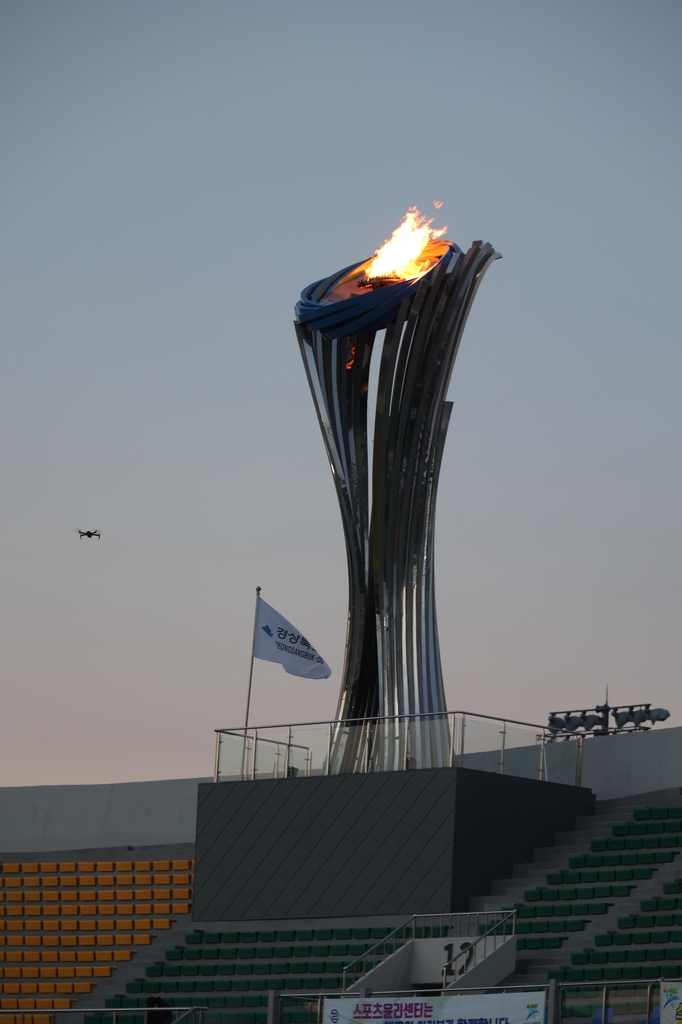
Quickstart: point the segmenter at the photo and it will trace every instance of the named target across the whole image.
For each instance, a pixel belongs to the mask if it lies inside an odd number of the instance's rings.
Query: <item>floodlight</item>
[[[611,706],[606,703],[591,709],[578,709],[561,713],[550,712],[548,728],[551,739],[559,738],[560,733],[576,734],[581,729],[583,735],[604,736],[625,730],[629,732],[642,730],[648,727],[644,724],[649,722],[653,724],[667,720],[671,713],[665,708],[651,708],[650,704],[634,704],[622,706]],[[609,726],[609,717],[613,718],[614,724]]]
[[[583,715],[583,727],[588,731],[594,728],[603,724],[601,716],[596,715],[592,714],[593,715]]]

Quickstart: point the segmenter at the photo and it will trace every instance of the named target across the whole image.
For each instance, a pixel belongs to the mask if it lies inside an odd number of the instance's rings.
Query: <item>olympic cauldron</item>
[[[345,661],[337,714],[339,729],[332,756],[340,771],[353,770],[350,762],[358,756],[358,742],[350,741],[352,721],[375,722],[368,748],[367,730],[362,730],[362,745],[375,770],[444,767],[449,747],[435,603],[434,562],[435,503],[441,460],[452,407],[446,395],[461,337],[478,287],[491,262],[500,256],[489,243],[474,242],[465,254],[455,243],[431,237],[419,253],[418,273],[406,278],[369,275],[374,256],[305,287],[297,306],[295,326],[340,505],[348,561],[349,604]],[[385,330],[380,359],[376,410],[367,410],[370,363],[377,332]],[[374,414],[371,503],[369,487],[368,413]],[[412,717],[408,752],[401,716]]]

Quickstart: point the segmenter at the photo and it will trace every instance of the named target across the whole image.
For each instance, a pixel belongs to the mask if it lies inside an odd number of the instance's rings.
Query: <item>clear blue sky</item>
[[[330,717],[335,711],[345,639],[346,567],[336,499],[292,326],[294,303],[305,284],[374,252],[412,204],[433,213],[463,249],[480,237],[504,253],[482,283],[450,387],[455,406],[443,463],[437,522],[437,588],[443,662],[450,707],[544,721],[547,711],[596,703],[608,682],[612,701],[652,700],[673,710],[670,725],[682,725],[680,250],[682,7],[677,2],[418,2],[177,2],[173,0],[5,0],[0,8],[1,247],[2,661],[0,784],[125,780],[210,774],[214,727],[242,722],[256,587],[307,635],[334,669],[329,682],[296,682],[275,665],[255,665],[253,723]],[[78,541],[76,527],[102,529],[102,541]]]

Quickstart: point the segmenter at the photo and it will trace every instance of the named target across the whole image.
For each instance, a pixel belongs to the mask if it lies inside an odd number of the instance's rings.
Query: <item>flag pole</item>
[[[254,661],[255,648],[256,630],[257,626],[260,596],[261,590],[260,586],[256,587],[256,599],[253,634],[252,645],[252,649],[247,697],[245,723],[245,734],[248,727],[248,723],[250,706]]]

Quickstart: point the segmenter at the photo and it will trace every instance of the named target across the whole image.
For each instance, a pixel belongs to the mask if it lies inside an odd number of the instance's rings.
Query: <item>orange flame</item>
[[[432,260],[422,255],[428,243],[440,237],[447,231],[446,227],[436,230],[431,227],[434,219],[426,219],[415,206],[408,210],[400,225],[377,252],[364,273],[368,280],[379,278],[397,280],[410,280],[425,272],[431,264]]]

